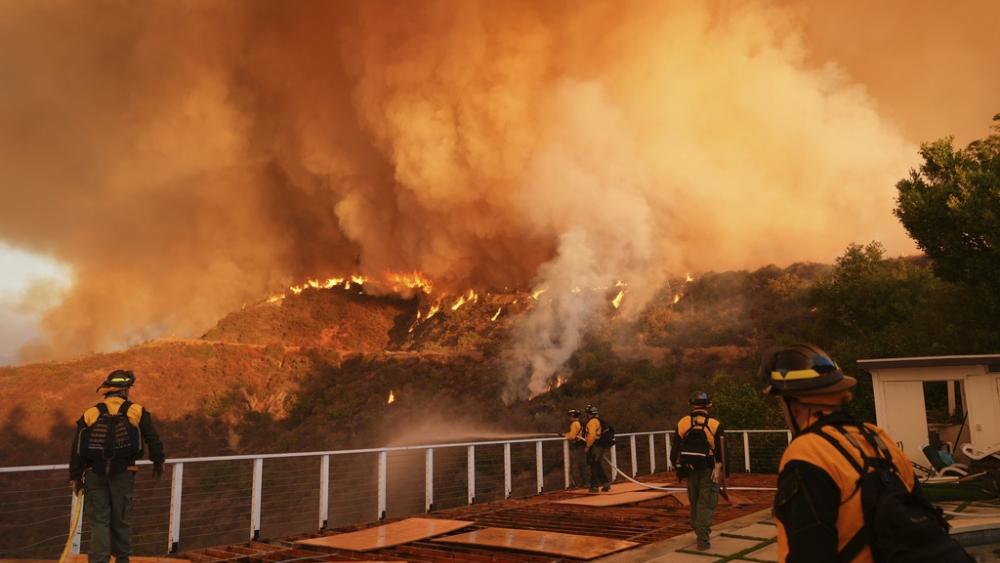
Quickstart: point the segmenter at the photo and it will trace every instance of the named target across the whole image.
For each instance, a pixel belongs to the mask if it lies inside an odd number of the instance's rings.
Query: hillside
[[[589,334],[560,374],[566,383],[530,400],[505,406],[501,400],[511,326],[536,301],[526,293],[398,296],[368,294],[360,287],[312,288],[247,307],[222,319],[200,339],[154,341],[116,353],[90,355],[69,361],[0,368],[0,396],[8,430],[0,439],[0,465],[63,462],[75,417],[97,399],[93,389],[111,368],[133,368],[139,377],[133,397],[155,415],[171,456],[340,448],[560,430],[566,409],[594,403],[622,429],[664,428],[685,411],[688,392],[705,387],[729,399],[719,407],[733,426],[777,424],[772,405],[761,398],[754,374],[761,349],[774,342],[801,340],[820,342],[850,371],[863,379],[852,363],[859,357],[899,354],[994,352],[998,341],[989,316],[975,311],[976,303],[956,287],[935,278],[924,260],[892,259],[854,246],[833,266],[807,264],[695,275],[692,280],[673,280],[637,318],[627,321],[610,311],[605,322]],[[870,398],[861,387],[857,412],[870,416]],[[943,334],[936,326],[955,328]],[[386,404],[391,390],[396,401]]]

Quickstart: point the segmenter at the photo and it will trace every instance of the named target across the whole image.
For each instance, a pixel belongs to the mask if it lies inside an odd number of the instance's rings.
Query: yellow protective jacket
[[[722,462],[722,453],[717,443],[723,438],[723,429],[720,421],[709,416],[706,410],[696,409],[679,420],[677,424],[674,442],[671,452],[671,462],[676,467],[679,463],[684,438],[695,423],[705,424],[707,441],[710,448],[709,455],[715,457],[715,462]]]
[[[774,509],[778,531],[778,554],[780,563],[787,563],[837,560],[837,555],[863,527],[862,496],[858,486],[860,473],[835,446],[813,431],[823,432],[834,439],[860,466],[865,467],[858,447],[868,456],[876,456],[876,450],[862,435],[860,430],[846,414],[834,413],[823,418],[808,431],[795,438],[785,451],[780,463],[778,488]],[[914,474],[909,460],[882,429],[866,423],[866,428],[872,431],[885,445],[906,488],[912,491],[915,485]],[[874,557],[869,546],[865,546],[850,562],[855,563],[872,563]]]
[[[139,404],[132,403],[126,414],[130,424],[138,428],[149,455],[149,459],[155,463],[162,463],[165,459],[162,443],[153,425],[150,413]],[[93,425],[100,416],[100,411],[96,405],[85,410],[77,422],[77,434],[72,446],[69,465],[71,481],[81,479],[85,471],[90,467],[86,460],[79,455],[77,444],[82,429]],[[128,460],[112,460],[104,470],[113,474],[123,470],[136,471],[135,459]],[[114,415],[119,413],[121,407],[125,401],[123,397],[112,395],[104,398],[103,402],[110,414]]]
[[[599,418],[590,418],[587,422],[585,432],[585,445],[588,450],[601,436],[601,424]]]
[[[564,434],[564,437],[573,444],[574,444],[580,441],[577,439],[581,437],[582,426],[580,420],[572,420],[570,424],[569,430]]]

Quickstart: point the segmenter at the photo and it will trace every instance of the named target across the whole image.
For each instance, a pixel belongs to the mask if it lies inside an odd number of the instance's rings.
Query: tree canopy
[[[898,197],[895,213],[914,240],[932,261],[935,273],[943,279],[986,288],[994,295],[1000,288],[1000,113],[994,116],[993,134],[971,143],[964,149],[955,149],[951,137],[922,145],[920,153],[924,161],[919,170],[911,170],[909,177],[897,183]]]

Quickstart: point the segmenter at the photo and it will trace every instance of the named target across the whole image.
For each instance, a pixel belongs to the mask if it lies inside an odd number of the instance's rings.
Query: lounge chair
[[[966,443],[961,446],[962,452],[973,461],[980,461],[991,456],[1000,460],[1000,444],[994,444],[982,450],[974,447],[971,443]]]
[[[962,477],[968,475],[968,465],[955,462],[950,453],[944,450],[938,450],[928,445],[924,447],[922,451],[933,467],[933,474],[929,477],[947,477],[951,476]]]

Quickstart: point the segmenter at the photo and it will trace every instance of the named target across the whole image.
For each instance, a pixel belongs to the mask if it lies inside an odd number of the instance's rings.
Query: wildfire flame
[[[619,308],[623,300],[625,292],[624,289],[621,289],[611,303],[615,309]]]
[[[494,315],[492,316],[490,320],[492,321],[496,321],[500,315],[502,310],[502,306],[501,308],[498,308],[498,309]]]
[[[387,402],[387,404],[391,404],[395,402],[395,396],[392,390],[390,390]]]
[[[531,296],[533,299],[537,301],[541,295],[547,291],[547,288],[541,288],[532,293]]]
[[[440,307],[439,305],[435,305],[431,307],[426,315],[425,319],[429,320],[431,318],[435,315],[440,311]]]
[[[673,304],[675,304],[679,302],[681,298],[681,296],[679,293],[675,293],[673,300]]]
[[[694,281],[694,278],[691,273],[687,273],[686,276],[685,283],[689,283]]]
[[[389,282],[396,286],[402,286],[411,289],[418,289],[422,291],[426,294],[430,294],[433,290],[433,286],[431,281],[418,272],[415,271],[410,273],[395,273],[388,276]]]
[[[459,296],[458,300],[451,306],[452,311],[458,310],[462,306],[467,303],[473,303],[478,302],[478,294],[474,290],[469,289],[466,294]]]
[[[464,296],[460,296],[457,301],[456,300],[452,306],[451,305],[451,310],[455,311],[457,310],[466,303],[466,300]]]

